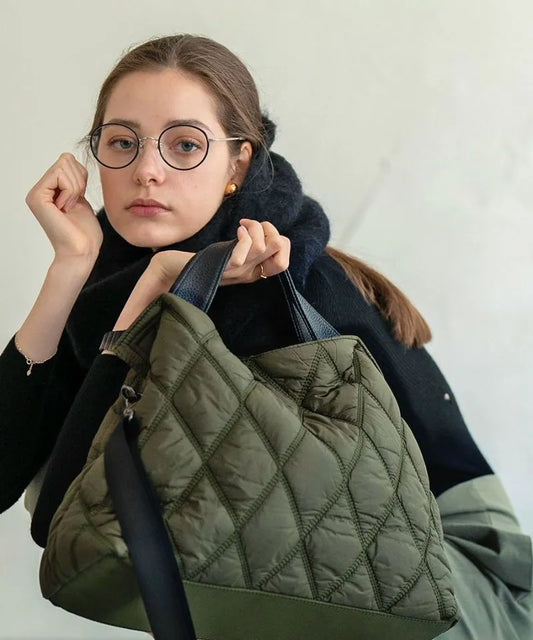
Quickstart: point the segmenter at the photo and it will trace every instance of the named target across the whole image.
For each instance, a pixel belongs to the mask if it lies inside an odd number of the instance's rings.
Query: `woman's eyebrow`
[[[213,133],[208,126],[204,123],[198,120],[194,119],[176,119],[167,122],[164,126],[164,128],[176,125],[191,125],[199,127],[205,130],[213,136]],[[116,118],[107,121],[106,124],[123,124],[131,127],[136,129],[140,129],[141,127],[140,123],[136,121],[124,119]]]

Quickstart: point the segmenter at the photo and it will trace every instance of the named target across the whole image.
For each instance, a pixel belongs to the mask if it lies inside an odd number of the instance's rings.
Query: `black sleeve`
[[[304,294],[308,301],[342,334],[359,336],[376,359],[399,404],[401,413],[415,435],[425,460],[433,493],[437,495],[454,485],[472,478],[493,473],[471,436],[467,428],[451,389],[433,359],[424,348],[407,348],[394,338],[387,323],[375,307],[367,303],[361,294],[348,278],[340,265],[329,256],[325,255],[316,261],[307,278]]]
[[[99,354],[94,359],[75,397],[65,418],[51,454],[31,523],[31,534],[35,542],[44,548],[46,545],[49,527],[53,516],[60,504],[69,486],[81,471],[86,461],[92,442],[101,423],[110,407],[116,400],[129,367],[126,363],[116,356],[107,354]]]
[[[27,376],[28,366],[23,355],[15,348],[13,335],[0,357],[0,512],[5,511],[17,501],[33,477],[49,456],[65,417],[85,374],[77,362],[68,337],[65,331],[61,338],[56,355],[46,362],[33,367],[31,375]]]

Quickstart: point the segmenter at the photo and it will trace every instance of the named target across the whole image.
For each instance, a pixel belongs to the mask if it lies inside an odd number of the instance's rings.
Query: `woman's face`
[[[210,142],[208,155],[200,165],[188,171],[176,170],[164,162],[154,140],[145,140],[135,160],[123,169],[113,169],[99,165],[105,211],[113,228],[129,243],[141,247],[162,247],[188,238],[205,226],[220,206],[228,182],[233,181],[241,185],[250,161],[252,148],[249,142],[242,142],[240,156],[230,154],[230,142]],[[194,77],[174,69],[165,69],[160,71],[134,72],[123,77],[117,84],[111,94],[104,115],[103,124],[113,120],[129,123],[139,137],[150,136],[155,138],[175,120],[191,122],[205,131],[209,138],[228,137],[217,117],[214,99],[201,82]],[[137,199],[154,199],[165,207],[154,215],[140,215],[149,212],[129,207]]]

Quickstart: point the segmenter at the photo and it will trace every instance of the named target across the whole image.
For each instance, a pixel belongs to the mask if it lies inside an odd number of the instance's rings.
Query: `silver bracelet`
[[[30,358],[22,351],[17,343],[17,336],[15,333],[14,342],[16,348],[26,360],[26,364],[29,365],[26,375],[29,376],[31,375],[34,364],[41,364],[49,360],[56,355],[58,349],[50,356],[44,360],[40,361],[35,361]]]

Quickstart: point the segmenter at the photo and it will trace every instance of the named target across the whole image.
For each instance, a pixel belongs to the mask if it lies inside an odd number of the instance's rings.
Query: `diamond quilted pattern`
[[[265,591],[432,620],[454,617],[455,603],[450,587],[441,585],[449,571],[436,507],[418,446],[399,413],[397,403],[371,356],[358,338],[348,336],[291,346],[242,360],[227,351],[206,314],[168,294],[150,307],[117,347],[117,353],[132,366],[127,381],[143,393],[135,409],[143,427],[138,441],[142,457],[158,496],[184,579],[192,581]],[[122,405],[118,399],[100,427],[84,470],[73,483],[54,518],[41,568],[42,589],[50,594],[87,567],[103,552],[129,560],[114,516],[102,469],[102,452]]]

